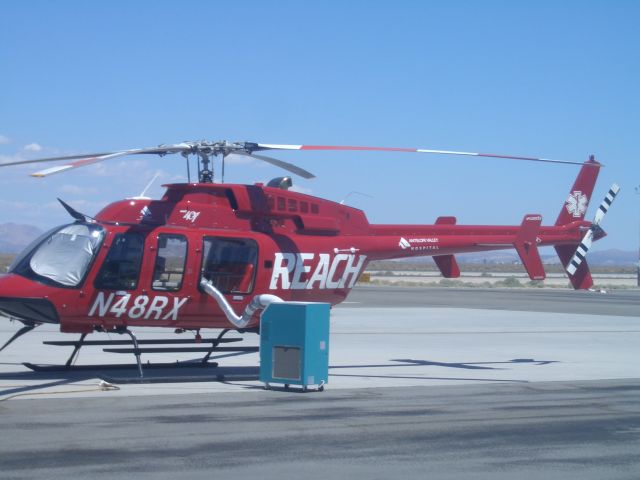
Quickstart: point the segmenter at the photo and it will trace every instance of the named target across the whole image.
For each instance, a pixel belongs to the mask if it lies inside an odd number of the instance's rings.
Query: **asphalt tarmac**
[[[639,479],[640,471],[640,290],[604,293],[546,290],[462,290],[384,287],[358,287],[345,303],[332,311],[331,366],[329,384],[324,392],[264,391],[256,381],[119,384],[120,390],[101,391],[96,387],[101,372],[39,374],[26,370],[20,361],[59,362],[66,358],[58,347],[41,348],[40,340],[68,338],[52,331],[35,331],[0,353],[0,478],[210,478],[223,475],[232,478],[334,478],[529,479]],[[256,354],[225,358],[229,369],[256,369]],[[95,349],[80,356],[83,363],[112,362],[112,357]],[[1,324],[0,343],[10,336],[17,326]]]
[[[365,305],[369,307],[426,307],[465,308],[489,310],[499,310],[607,315],[640,317],[640,289],[629,289],[611,290],[604,293],[593,291],[576,291],[568,289],[502,288],[483,289],[479,288],[448,288],[434,287],[430,288],[379,286],[360,286],[352,291],[346,303],[340,307],[360,307]]]
[[[18,401],[0,405],[3,427],[0,461],[3,479],[34,478],[156,478],[231,478],[235,479],[324,478],[539,479],[637,479],[640,471],[640,382],[636,380],[502,385],[327,390],[321,394],[254,391],[213,395],[173,396],[65,400],[61,399]]]

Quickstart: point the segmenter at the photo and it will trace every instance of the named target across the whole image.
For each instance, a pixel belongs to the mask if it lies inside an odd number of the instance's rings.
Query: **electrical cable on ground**
[[[4,398],[0,398],[0,402],[2,402],[19,397],[26,396],[51,395],[61,394],[80,393],[99,391],[112,391],[121,390],[118,386],[105,381],[101,381],[96,385],[94,385],[94,388],[88,389],[72,390],[64,391],[42,392],[28,392],[11,395]]]

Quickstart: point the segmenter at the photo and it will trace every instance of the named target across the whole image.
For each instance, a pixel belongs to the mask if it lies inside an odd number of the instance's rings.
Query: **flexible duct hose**
[[[264,309],[272,303],[279,303],[284,301],[275,295],[267,294],[256,295],[247,306],[241,316],[236,315],[232,307],[227,301],[223,294],[208,280],[202,279],[200,285],[207,294],[214,298],[229,321],[236,327],[240,329],[244,328],[248,325],[256,311]]]

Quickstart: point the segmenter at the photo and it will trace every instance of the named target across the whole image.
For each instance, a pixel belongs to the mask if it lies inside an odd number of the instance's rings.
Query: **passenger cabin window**
[[[237,239],[214,237],[205,237],[203,248],[203,262],[201,272],[201,279],[210,280],[215,287],[223,293],[250,293],[253,289],[258,252],[256,241],[248,239]]]
[[[105,260],[101,267],[94,283],[95,288],[101,289],[124,290],[134,290],[137,286],[143,254],[144,242],[144,238],[140,233],[130,233],[117,234],[113,240],[112,244]]]
[[[188,247],[187,239],[182,235],[160,234],[158,237],[157,254],[154,268],[152,284],[153,290],[166,291],[177,291],[181,289],[183,280]]]

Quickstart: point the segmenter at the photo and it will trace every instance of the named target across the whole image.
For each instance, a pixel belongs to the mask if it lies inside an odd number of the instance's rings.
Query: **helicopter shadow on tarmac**
[[[389,364],[349,365],[330,366],[330,370],[364,368],[390,368],[424,366],[430,366],[471,370],[508,370],[508,368],[495,367],[490,365],[503,365],[507,366],[516,364],[545,365],[559,362],[550,360],[520,359],[514,359],[507,361],[481,362],[441,362],[425,360],[407,359],[391,359],[390,361],[397,363]],[[488,382],[529,383],[525,380],[488,378],[479,378],[475,377],[471,378],[456,377],[389,375],[367,374],[345,374],[332,372],[329,377],[348,377],[392,379],[429,380],[471,381]]]
[[[145,378],[140,378],[137,374],[137,366],[133,365],[126,369],[111,369],[97,365],[92,369],[87,369],[80,371],[25,371],[9,373],[0,373],[0,401],[8,397],[26,393],[37,394],[38,392],[47,393],[48,388],[66,386],[78,386],[78,382],[94,381],[97,379],[114,385],[133,384],[204,382],[225,382],[258,380],[258,367],[204,367],[187,372],[181,367],[145,370]],[[13,385],[6,387],[2,384],[7,380],[11,380],[38,383],[23,386]],[[100,383],[96,383],[91,386],[100,387]],[[61,391],[57,393],[73,393],[71,392]],[[86,383],[80,385],[86,387]]]
[[[203,382],[222,382],[259,380],[259,366],[218,366],[214,363],[204,365],[198,358],[169,364],[144,364],[144,378],[139,377],[137,364],[114,364],[74,365],[66,368],[61,365],[18,363],[0,363],[0,368],[6,370],[0,373],[0,401],[17,395],[46,393],[48,388],[64,386],[78,386],[78,382],[83,382],[99,380],[115,385],[131,384]],[[4,385],[5,381],[31,382],[31,385]],[[241,354],[241,353],[211,356],[212,360]],[[15,367],[17,371],[6,371],[10,367]],[[99,387],[99,383],[95,383],[93,387]],[[24,370],[25,366],[31,370]],[[72,393],[62,391],[58,393]]]
[[[25,371],[23,365],[19,363],[12,363],[2,362],[0,368],[6,369],[13,367],[21,371],[8,371],[0,372],[0,402],[16,396],[44,394],[46,390],[55,387],[66,387],[74,385],[78,387],[77,382],[82,382],[90,380],[95,380],[96,375],[90,372],[71,371],[65,372],[43,372]],[[30,382],[30,384],[18,385],[8,385],[4,382],[13,380],[20,382]],[[34,384],[31,382],[39,382]]]
[[[227,366],[201,365],[198,358],[171,364],[145,364],[144,377],[139,378],[135,364],[97,365],[84,365],[66,369],[47,370],[48,365],[41,365],[41,370],[29,371],[0,372],[0,401],[10,397],[23,395],[46,394],[48,389],[56,387],[86,387],[87,385],[78,383],[98,379],[115,385],[132,384],[203,382],[229,383],[259,380],[259,366]],[[438,367],[479,371],[510,370],[509,366],[518,365],[529,365],[544,366],[558,361],[527,359],[514,359],[506,361],[480,362],[440,362],[427,360],[405,359],[390,359],[392,363],[341,365],[330,365],[330,377],[370,379],[409,380],[431,381],[438,380],[511,383],[527,383],[527,380],[471,377],[426,376],[419,374],[408,375],[400,373],[396,374],[398,368],[417,367]],[[9,380],[39,382],[36,384],[3,386],[2,382]],[[21,369],[22,364],[3,363],[4,367],[14,366]],[[394,374],[388,375],[379,370],[393,368]],[[251,384],[239,385],[251,389],[262,388]],[[374,370],[366,373],[350,373],[360,369]],[[218,356],[217,358],[236,356],[232,354]],[[62,391],[58,393],[72,393]]]

